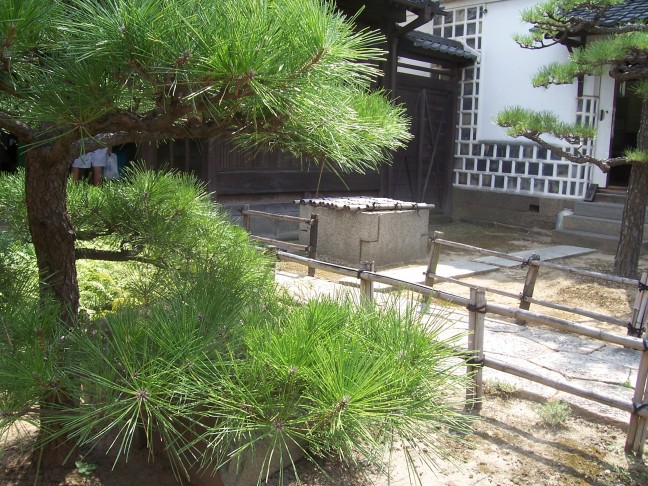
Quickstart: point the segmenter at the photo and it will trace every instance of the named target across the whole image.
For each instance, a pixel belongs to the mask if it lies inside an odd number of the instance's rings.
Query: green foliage
[[[37,298],[38,286],[38,278],[34,263],[33,247],[12,240],[9,233],[0,233],[0,311],[7,310],[13,306],[28,305]]]
[[[137,165],[127,171],[122,179],[107,182],[98,187],[82,183],[68,185],[68,208],[77,238],[76,244],[77,250],[90,250],[82,258],[114,259],[105,252],[113,252],[118,260],[137,260],[160,266],[178,266],[197,256],[221,255],[218,258],[236,257],[231,253],[238,247],[243,252],[253,252],[246,246],[247,236],[242,229],[229,224],[227,217],[212,201],[203,184],[192,175],[165,171],[151,171]],[[14,174],[0,174],[0,218],[6,226],[8,235],[15,240],[29,242],[30,238],[28,230],[24,188],[24,170]],[[81,264],[80,271],[88,269]]]
[[[579,143],[585,139],[593,139],[596,133],[595,127],[578,124],[569,124],[559,120],[557,116],[551,112],[543,111],[538,112],[517,106],[506,108],[497,114],[495,121],[498,125],[507,128],[507,134],[514,137],[529,135],[533,135],[548,134],[571,143]]]
[[[422,321],[413,307],[388,306],[377,309],[350,301],[316,301],[299,307],[275,290],[271,267],[239,228],[227,222],[195,180],[182,175],[135,170],[124,180],[97,188],[80,184],[70,185],[70,207],[80,235],[94,235],[94,249],[110,248],[119,239],[141,237],[146,257],[164,256],[165,265],[131,262],[80,261],[79,272],[84,317],[73,331],[59,325],[59,307],[39,301],[33,256],[9,237],[1,239],[0,264],[0,431],[32,416],[42,399],[60,393],[62,405],[52,414],[40,415],[40,425],[64,435],[81,446],[97,447],[101,438],[110,436],[119,461],[127,459],[136,435],[143,433],[152,452],[161,447],[169,454],[179,476],[195,465],[209,473],[228,462],[240,461],[262,444],[269,446],[262,474],[271,456],[279,456],[284,466],[294,460],[287,448],[302,449],[309,458],[329,454],[351,463],[361,456],[382,467],[397,440],[407,444],[410,462],[416,449],[446,455],[437,438],[469,430],[470,416],[464,416],[465,362],[452,352],[453,341],[441,338],[444,321]],[[432,467],[434,459],[424,455],[420,458]],[[173,244],[164,241],[165,233]]]
[[[352,464],[360,454],[380,466],[397,439],[445,455],[438,442],[439,436],[468,430],[471,417],[462,415],[465,362],[457,359],[446,340],[438,340],[442,328],[421,323],[413,310],[371,309],[352,302],[317,301],[301,307],[261,298],[233,313],[229,304],[238,299],[232,295],[209,307],[200,304],[200,293],[173,297],[144,311],[126,308],[106,317],[102,328],[75,336],[75,348],[79,348],[77,363],[68,370],[83,382],[84,399],[80,412],[57,418],[80,444],[92,444],[106,434],[117,433],[114,447],[126,458],[137,430],[144,430],[149,447],[156,449],[159,439],[181,474],[191,465],[210,471],[230,461],[239,461],[261,443],[269,444],[268,457],[279,454],[286,465],[292,461],[284,446],[299,446],[309,455],[333,455]],[[201,270],[195,271],[197,291],[207,283]]]
[[[79,474],[83,475],[85,476],[93,474],[91,473],[99,466],[96,464],[88,463],[81,461],[75,461],[75,465],[77,470]]]
[[[624,153],[624,158],[630,163],[648,163],[648,154],[646,151],[637,149],[627,149]]]
[[[551,428],[564,426],[567,421],[571,416],[571,407],[566,403],[559,400],[549,400],[541,406],[537,407],[536,412],[541,419],[544,425]]]
[[[485,383],[485,393],[493,396],[501,398],[505,400],[509,399],[518,391],[518,387],[508,382],[504,381],[494,380],[496,381],[490,381]]]
[[[86,142],[99,135],[106,144],[119,133],[119,143],[148,139],[224,135],[234,139],[242,148],[280,148],[297,155],[309,154],[322,162],[325,158],[337,164],[340,171],[363,171],[384,162],[389,151],[401,147],[410,138],[404,109],[393,104],[383,92],[372,91],[371,86],[378,75],[377,65],[384,53],[376,47],[383,40],[378,32],[357,31],[352,21],[339,13],[331,2],[316,0],[221,0],[216,2],[155,0],[75,1],[0,0],[0,40],[7,63],[0,66],[0,76],[11,89],[0,89],[0,112],[36,131],[39,144],[48,144],[65,135]],[[49,127],[47,134],[39,131],[44,123]],[[48,16],[36,15],[47,7]]]
[[[25,190],[25,176],[24,171],[22,169],[15,173],[10,173],[0,172],[0,228],[2,229],[4,236],[15,242],[27,243],[31,241],[27,220],[27,212]]]

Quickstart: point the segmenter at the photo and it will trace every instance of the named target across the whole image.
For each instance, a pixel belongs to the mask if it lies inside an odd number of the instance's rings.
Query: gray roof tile
[[[458,41],[437,36],[417,31],[413,31],[406,34],[405,37],[409,40],[413,42],[414,46],[423,48],[431,51],[462,58],[474,60],[477,58],[477,54],[473,51],[466,49],[462,43]]]
[[[604,17],[597,23],[602,26],[611,26],[633,22],[648,20],[648,0],[627,0],[621,4],[610,7],[606,12]],[[593,16],[593,12],[579,9],[573,12],[573,15],[591,19]]]

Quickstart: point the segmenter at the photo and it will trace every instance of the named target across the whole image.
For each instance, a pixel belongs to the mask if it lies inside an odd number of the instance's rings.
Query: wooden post
[[[244,205],[242,210],[243,216],[243,226],[245,230],[249,233],[251,233],[251,227],[250,216],[245,212],[249,210],[250,206],[248,205]]]
[[[648,292],[646,292],[646,286],[648,283],[648,270],[644,270],[640,279],[638,288],[634,303],[632,316],[628,328],[627,335],[631,336],[640,337],[644,334],[648,307]]]
[[[639,456],[642,456],[645,439],[646,419],[632,412],[630,420],[625,447],[626,454],[632,452]],[[645,402],[648,394],[646,389],[648,376],[648,351],[642,351],[633,398],[633,406],[639,406]]]
[[[530,306],[530,302],[526,301],[525,298],[533,296],[535,286],[539,271],[539,266],[533,264],[529,261],[535,260],[536,261],[540,260],[540,256],[536,254],[532,254],[529,259],[528,269],[522,293],[520,296],[520,303],[519,308],[523,310],[529,310]],[[526,325],[526,321],[522,319],[519,319],[515,322],[519,325]]]
[[[368,271],[373,272],[375,268],[375,261],[364,261],[360,263],[359,272],[358,278],[360,278],[361,299],[366,302],[374,302],[374,285],[373,281],[368,280],[361,278],[361,271]]]
[[[434,282],[434,277],[431,277],[430,274],[436,274],[440,254],[441,246],[436,241],[437,238],[443,238],[443,232],[435,231],[431,239],[432,245],[430,252],[428,264],[425,277],[425,285],[433,288]]]
[[[319,218],[317,214],[311,214],[311,221],[309,233],[309,242],[308,255],[309,259],[317,259],[317,251],[318,229],[318,218]],[[315,277],[315,267],[309,267],[308,272],[309,277]]]
[[[484,288],[470,288],[470,302],[468,305],[469,317],[468,351],[471,356],[469,359],[467,369],[468,374],[472,375],[472,382],[467,390],[466,397],[468,409],[478,412],[481,410],[483,394],[483,362],[484,354],[483,350],[486,298]]]

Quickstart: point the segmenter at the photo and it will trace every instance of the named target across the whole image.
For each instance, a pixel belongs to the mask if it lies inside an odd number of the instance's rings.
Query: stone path
[[[439,263],[437,267],[437,274],[442,277],[458,279],[499,270],[501,268],[512,268],[520,265],[519,261],[493,256],[479,257],[473,260],[461,260]],[[565,245],[560,245],[510,253],[513,256],[526,259],[530,258],[533,254],[538,255],[544,261],[593,253],[594,249]],[[377,272],[383,275],[402,280],[415,283],[424,283],[427,265],[411,265]],[[351,277],[344,277],[339,282],[344,285],[359,286],[358,279]],[[377,292],[394,291],[393,286],[377,283],[373,286]]]
[[[539,373],[556,380],[567,381],[573,384],[631,401],[640,357],[639,352],[572,334],[542,329],[532,325],[523,326],[487,317],[485,326],[484,355]],[[485,367],[484,380],[510,383],[520,390],[547,398],[551,397],[565,401],[584,410],[610,419],[628,423],[629,413],[558,391],[548,387]],[[297,275],[277,270],[276,282],[302,301],[323,296],[351,295],[359,299],[359,289],[321,279]],[[450,334],[465,334],[467,330],[467,311],[456,306],[431,305],[426,312],[432,316],[441,314],[444,319],[451,324],[446,332]],[[376,294],[377,303],[385,302],[390,296]],[[467,339],[464,335],[462,339],[464,346]]]

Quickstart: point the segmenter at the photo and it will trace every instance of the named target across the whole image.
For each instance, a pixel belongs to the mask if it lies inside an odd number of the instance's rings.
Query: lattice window
[[[460,97],[457,116],[455,156],[453,182],[457,186],[494,190],[583,198],[590,175],[591,167],[571,163],[532,143],[479,143],[476,136],[478,119],[481,68],[477,62],[474,66],[465,68],[462,73]],[[436,16],[433,21],[433,34],[463,41],[467,46],[477,50],[482,48],[482,31],[484,4],[450,10],[447,16]],[[584,96],[578,99],[578,119],[586,123],[596,123],[598,99]],[[581,149],[591,154],[592,144],[586,144]]]

